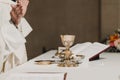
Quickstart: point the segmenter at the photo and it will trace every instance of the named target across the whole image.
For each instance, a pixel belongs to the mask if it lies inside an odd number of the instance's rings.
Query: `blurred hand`
[[[18,25],[21,19],[26,13],[28,4],[29,4],[29,0],[18,0],[17,3],[17,5],[11,5],[12,9],[10,13],[11,17],[11,19],[16,26]]]
[[[12,9],[10,13],[11,17],[11,19],[16,26],[18,25],[22,16],[22,7],[19,3],[16,5],[11,5]]]
[[[23,17],[26,13],[29,2],[29,0],[18,0],[18,3],[20,3],[22,7],[22,15]]]

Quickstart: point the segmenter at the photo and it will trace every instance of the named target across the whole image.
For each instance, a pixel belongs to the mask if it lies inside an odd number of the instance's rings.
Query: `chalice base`
[[[69,60],[66,60],[58,64],[59,67],[78,67],[80,65],[76,63]]]

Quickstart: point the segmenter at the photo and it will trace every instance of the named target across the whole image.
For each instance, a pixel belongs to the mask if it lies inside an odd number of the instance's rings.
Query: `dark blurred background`
[[[60,39],[60,35],[63,34],[72,34],[76,35],[75,43],[73,44],[85,42],[91,41],[89,42],[101,41],[105,39],[109,34],[114,33],[112,32],[118,28],[119,28],[120,22],[120,0],[30,0],[30,2],[26,16],[25,16],[28,21],[32,27],[33,28],[33,32],[27,37],[27,41],[26,45],[28,54],[28,58],[30,59],[39,55],[46,51],[50,50],[51,49],[57,49],[58,46],[62,46]]]

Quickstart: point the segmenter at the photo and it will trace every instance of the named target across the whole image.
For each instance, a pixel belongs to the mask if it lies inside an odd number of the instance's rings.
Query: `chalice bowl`
[[[71,67],[76,66],[70,59],[71,54],[72,56],[72,51],[71,53],[70,48],[73,44],[75,39],[75,35],[60,35],[62,43],[65,47],[66,48],[64,52],[63,50],[64,56],[63,62],[58,65],[58,66],[63,67]]]

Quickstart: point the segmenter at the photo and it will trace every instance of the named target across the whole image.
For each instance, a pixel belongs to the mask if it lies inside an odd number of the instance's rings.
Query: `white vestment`
[[[23,18],[21,20],[18,26],[17,26],[18,28],[12,23],[10,14],[11,8],[11,4],[15,4],[17,3],[10,1],[12,0],[0,0],[0,72],[4,72],[9,70],[10,69],[27,61],[27,56],[26,52],[25,43],[26,42],[25,38],[32,30],[32,29],[28,22]]]

